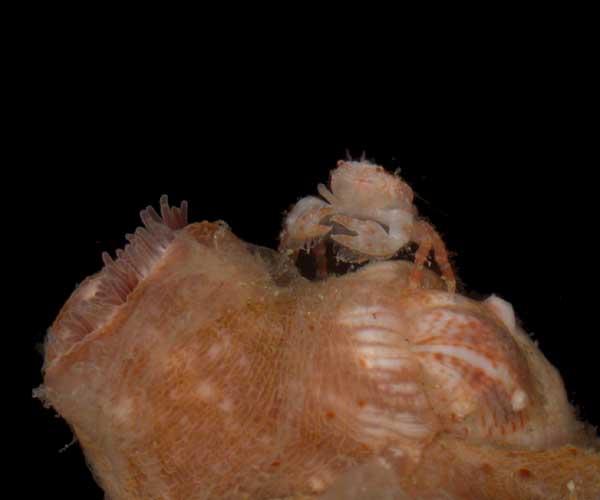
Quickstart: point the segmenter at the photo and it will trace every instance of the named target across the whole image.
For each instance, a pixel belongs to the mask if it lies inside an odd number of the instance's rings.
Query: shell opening
[[[47,340],[47,354],[64,353],[68,348],[109,321],[120,306],[125,303],[128,297],[141,281],[150,274],[176,235],[176,231],[187,225],[187,202],[183,201],[179,207],[169,207],[167,195],[160,197],[160,216],[151,205],[139,213],[144,227],[138,227],[133,234],[125,235],[128,242],[124,248],[116,251],[116,260],[106,252],[102,253],[103,269],[97,274],[83,282],[70,298],[56,322],[51,328]]]

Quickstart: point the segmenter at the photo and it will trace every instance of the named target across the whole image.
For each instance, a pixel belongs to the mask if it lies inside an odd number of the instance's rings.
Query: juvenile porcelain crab
[[[287,215],[281,237],[280,251],[294,253],[303,248],[309,250],[314,247],[320,248],[327,236],[340,246],[336,258],[349,262],[359,262],[390,259],[412,241],[418,245],[414,260],[416,267],[410,278],[410,287],[416,287],[420,283],[423,266],[432,250],[435,258],[449,291],[455,292],[456,281],[444,242],[434,228],[426,221],[418,217],[417,209],[413,203],[414,195],[411,187],[398,176],[390,173],[380,166],[366,161],[350,161],[340,160],[331,174],[331,192],[324,184],[319,184],[318,191],[323,199],[313,196],[302,198]]]

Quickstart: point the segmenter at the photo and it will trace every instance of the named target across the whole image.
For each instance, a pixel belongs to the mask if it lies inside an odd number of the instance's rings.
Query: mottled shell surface
[[[412,264],[396,261],[371,264],[355,272],[318,281],[305,280],[282,255],[241,242],[224,225],[205,222],[187,225],[180,211],[164,208],[162,217],[147,216],[146,229],[134,236],[130,248],[77,288],[51,328],[46,346],[45,379],[37,394],[69,421],[101,486],[112,500],[126,499],[295,498],[456,498],[598,498],[600,494],[600,460],[568,403],[560,376],[517,325],[510,305],[495,296],[481,302],[447,292],[439,277],[426,271],[420,289],[407,287]]]

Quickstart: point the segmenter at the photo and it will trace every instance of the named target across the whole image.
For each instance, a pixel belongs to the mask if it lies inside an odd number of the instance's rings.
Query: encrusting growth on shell
[[[444,247],[432,245],[443,277],[420,267],[427,245],[415,263],[399,260],[386,260],[415,235],[419,225],[410,188],[372,164],[347,162],[338,169],[360,169],[360,177],[332,177],[332,190],[318,189],[328,201],[305,197],[288,216],[280,253],[242,242],[222,223],[187,223],[187,204],[172,209],[163,196],[160,215],[149,207],[140,214],[145,227],[136,230],[115,259],[103,254],[104,269],[84,281],[67,302],[47,334],[43,385],[35,393],[70,423],[100,486],[112,500],[146,498],[195,499],[362,499],[367,498],[432,499],[560,499],[568,493],[580,498],[600,498],[600,455],[593,448],[595,440],[575,418],[559,374],[517,324],[511,305],[496,296],[480,302],[455,293]],[[342,275],[325,274],[313,281],[301,276],[286,252],[330,234],[334,240],[342,226],[357,233],[338,242],[368,265]],[[380,240],[362,237],[372,224],[379,224]],[[380,245],[376,251],[364,253],[369,244]]]

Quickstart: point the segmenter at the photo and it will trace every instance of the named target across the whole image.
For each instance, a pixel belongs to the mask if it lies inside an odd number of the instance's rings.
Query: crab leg
[[[447,249],[442,239],[432,226],[423,220],[418,220],[415,225],[415,242],[420,245],[415,257],[415,264],[416,266],[411,275],[409,282],[412,287],[418,286],[420,282],[423,265],[432,249],[434,252],[434,257],[440,269],[443,278],[446,282],[449,292],[455,292],[456,286],[456,279],[451,265],[449,261]]]
[[[447,249],[443,241],[437,232],[434,231],[434,237],[433,241],[435,258],[443,277],[446,282],[449,292],[454,293],[456,290],[456,279],[451,265],[449,261]]]
[[[422,276],[423,266],[426,261],[433,246],[432,237],[426,230],[420,239],[417,242],[419,246],[415,254],[414,267],[409,278],[409,286],[412,288],[416,288],[420,285]],[[418,235],[419,231],[417,228],[417,233]]]

